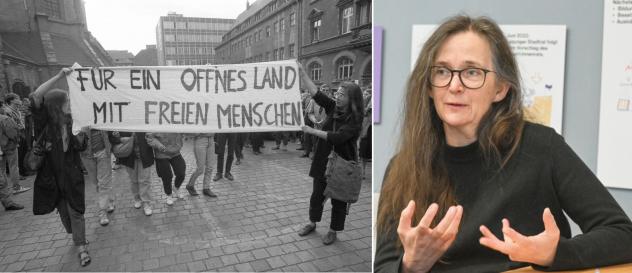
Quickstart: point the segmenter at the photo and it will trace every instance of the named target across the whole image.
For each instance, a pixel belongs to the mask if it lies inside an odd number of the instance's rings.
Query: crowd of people
[[[0,198],[6,210],[19,210],[25,207],[13,201],[11,196],[31,189],[20,184],[22,178],[36,173],[33,196],[33,214],[42,215],[57,210],[65,230],[72,234],[73,242],[78,248],[80,265],[85,266],[92,261],[87,248],[84,213],[86,209],[85,184],[95,185],[98,223],[102,226],[109,225],[117,204],[112,190],[113,171],[123,167],[129,178],[134,208],[143,210],[146,216],[152,216],[152,173],[154,168],[162,183],[167,205],[171,206],[186,195],[197,196],[196,181],[202,177],[202,195],[212,198],[219,196],[212,189],[212,181],[236,179],[231,171],[233,160],[237,166],[244,160],[243,149],[251,147],[254,155],[262,155],[263,141],[268,134],[260,132],[242,133],[205,133],[191,134],[171,133],[115,132],[83,128],[78,135],[71,134],[72,120],[67,90],[54,88],[55,84],[71,72],[71,68],[63,68],[53,77],[40,86],[26,99],[12,93],[5,95],[0,112]],[[327,182],[324,175],[329,153],[334,150],[346,159],[368,163],[371,159],[371,88],[362,91],[356,83],[343,82],[336,91],[326,85],[316,86],[301,68],[301,93],[305,125],[300,132],[272,132],[276,145],[271,149],[287,151],[289,141],[300,143],[301,157],[310,157],[312,162],[309,174],[314,180],[309,209],[309,223],[300,229],[299,235],[304,236],[313,231],[322,214],[326,198],[323,193]],[[349,204],[338,200],[331,200],[333,208],[330,230],[323,238],[323,244],[332,244],[336,239],[336,232],[343,231],[345,218],[349,210]],[[195,159],[195,169],[184,187],[187,164],[181,152],[185,139],[192,140]],[[35,147],[41,148],[43,155],[41,166],[29,174],[23,164],[25,155]],[[214,176],[212,164],[216,164]]]

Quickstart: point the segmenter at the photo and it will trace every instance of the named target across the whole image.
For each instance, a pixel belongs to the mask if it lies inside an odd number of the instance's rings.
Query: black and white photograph
[[[4,209],[0,211],[0,272],[202,272],[370,272],[372,268],[372,0],[1,0],[0,11],[0,199]]]

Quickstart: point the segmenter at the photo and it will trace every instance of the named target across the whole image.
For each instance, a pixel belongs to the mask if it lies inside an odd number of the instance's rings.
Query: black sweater
[[[324,177],[329,155],[332,149],[341,157],[346,160],[357,160],[356,148],[356,143],[361,130],[361,121],[356,124],[352,122],[344,122],[334,121],[334,115],[336,102],[319,91],[313,97],[314,101],[320,106],[324,108],[327,114],[327,119],[324,124],[322,130],[327,132],[327,140],[318,138],[314,158],[311,166],[309,176],[316,178]]]
[[[440,261],[434,265],[431,272],[498,272],[530,265],[510,261],[506,255],[487,248],[479,244],[479,225],[486,225],[498,238],[502,238],[502,219],[507,218],[515,230],[527,236],[539,234],[544,230],[542,215],[545,208],[550,207],[560,231],[560,239],[553,264],[549,268],[535,267],[542,270],[565,270],[587,268],[621,263],[632,262],[632,223],[607,190],[590,170],[554,130],[540,125],[526,123],[520,146],[508,163],[500,172],[484,165],[477,142],[462,148],[445,147],[445,157],[450,179],[453,184],[458,203],[464,207],[464,213],[456,239]],[[397,223],[393,223],[394,227],[390,234],[378,234],[375,262],[375,272],[399,272],[403,250],[395,246],[398,239],[396,231]],[[580,226],[583,234],[571,238],[571,230],[564,212]]]

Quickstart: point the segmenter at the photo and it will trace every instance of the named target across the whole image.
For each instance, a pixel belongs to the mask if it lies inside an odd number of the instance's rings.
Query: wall
[[[521,1],[485,0],[472,1],[464,0],[443,1],[435,0],[431,1],[401,0],[395,4],[391,1],[374,0],[374,25],[384,27],[382,79],[382,124],[374,126],[375,141],[374,146],[374,193],[379,191],[386,165],[393,154],[399,135],[399,125],[404,87],[410,71],[410,53],[412,24],[438,24],[446,18],[459,13],[464,13],[474,16],[487,15],[501,24],[562,24],[567,26],[565,86],[563,118],[563,135],[568,143],[592,170],[596,171],[598,141],[603,21],[603,1],[593,0],[535,0],[526,2]],[[628,216],[632,216],[632,190],[612,189],[608,189],[626,212]],[[578,233],[577,227],[573,227],[574,233]]]

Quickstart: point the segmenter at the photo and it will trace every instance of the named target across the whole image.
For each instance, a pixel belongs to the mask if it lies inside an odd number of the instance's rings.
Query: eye
[[[469,77],[477,77],[482,76],[483,72],[484,74],[483,70],[476,68],[469,68],[471,69],[467,69],[464,71],[466,76]]]
[[[446,76],[450,74],[451,74],[450,70],[444,67],[438,67],[436,68],[435,69],[435,74],[438,76]]]

